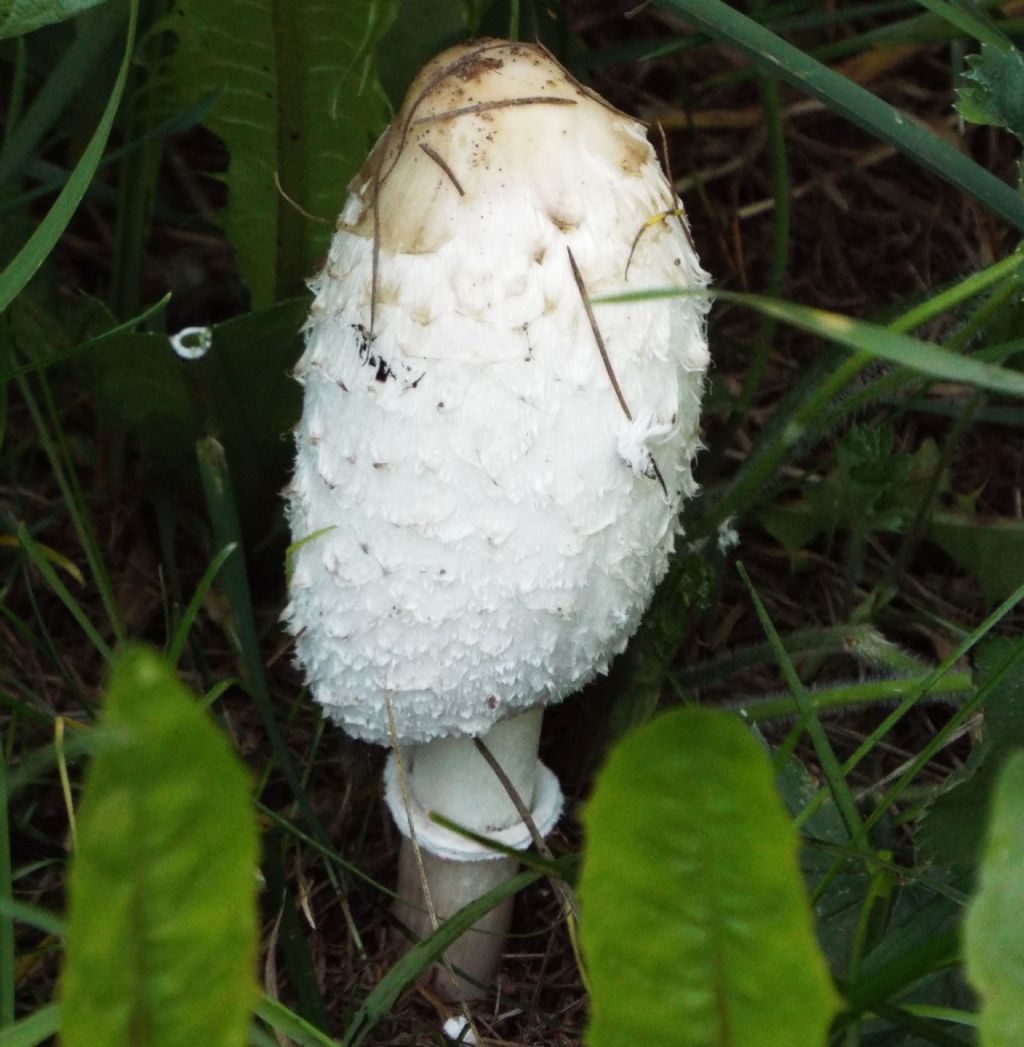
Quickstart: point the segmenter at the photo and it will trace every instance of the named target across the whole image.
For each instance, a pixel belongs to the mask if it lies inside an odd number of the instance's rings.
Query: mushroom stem
[[[455,737],[401,748],[402,769],[393,754],[385,774],[389,806],[404,837],[399,863],[397,917],[418,939],[429,935],[438,924],[517,873],[519,862],[435,823],[429,816],[434,812],[468,830],[516,849],[529,847],[531,836],[506,788],[469,737]],[[539,708],[498,723],[481,738],[541,833],[548,831],[561,809],[561,795],[554,777],[536,758],[543,710]],[[440,963],[427,976],[437,994],[449,999],[469,999],[484,994],[492,983],[502,956],[513,909],[510,901],[491,911],[450,947],[444,955],[455,977]]]

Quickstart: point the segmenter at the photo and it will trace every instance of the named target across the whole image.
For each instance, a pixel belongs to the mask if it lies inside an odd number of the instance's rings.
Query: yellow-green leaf
[[[242,1047],[257,994],[255,972],[257,937],[256,886],[257,840],[246,773],[224,737],[159,656],[144,648],[131,648],[116,660],[100,728],[104,742],[88,773],[78,819],[78,848],[70,874],[65,966],[61,982],[61,1043],[68,1047]]]
[[[745,727],[734,717],[708,710],[687,707],[667,713],[629,735],[611,755],[584,816],[587,838],[580,886],[581,914],[580,937],[593,988],[588,1047],[652,1044],[680,1047],[821,1047],[838,1001],[814,936],[811,915],[797,861],[797,837],[775,789],[769,760]]]

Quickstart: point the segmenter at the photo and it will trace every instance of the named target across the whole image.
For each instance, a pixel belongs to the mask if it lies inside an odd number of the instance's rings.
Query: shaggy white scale
[[[288,512],[296,543],[287,618],[314,697],[351,735],[390,744],[386,695],[403,745],[451,735],[479,735],[513,712],[563,699],[606,668],[637,627],[672,550],[680,499],[689,493],[707,351],[701,298],[679,298],[594,306],[592,325],[583,299],[653,288],[701,288],[707,283],[677,212],[680,207],[640,126],[581,87],[542,51],[531,46],[492,41],[436,58],[413,84],[405,105],[355,183],[315,290],[306,350],[296,372],[306,391]]]

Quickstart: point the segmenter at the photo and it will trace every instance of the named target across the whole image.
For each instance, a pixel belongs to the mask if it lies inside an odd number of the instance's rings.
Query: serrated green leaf
[[[88,773],[78,821],[79,843],[70,874],[65,966],[61,983],[61,1042],[70,1047],[241,1047],[257,996],[254,974],[258,931],[255,906],[257,842],[246,774],[223,736],[155,652],[133,647],[118,658],[110,684],[102,724],[108,739]]]
[[[999,47],[985,42],[979,51],[968,58],[968,70],[963,77],[967,83],[958,89],[956,107],[964,118],[974,123],[995,125],[1008,129],[1024,142],[1024,53],[1012,46]]]
[[[106,0],[0,0],[0,39],[19,36],[46,25],[52,24],[72,18],[80,13],[101,3]]]
[[[175,0],[161,26],[176,35],[179,44],[163,68],[170,105],[186,109],[214,90],[221,93],[204,122],[224,142],[230,154],[225,179],[230,197],[221,219],[258,309],[299,290],[324,251],[349,182],[387,121],[386,105],[370,62],[371,51],[394,13],[392,0],[234,0]]]
[[[707,1047],[756,1043],[760,1047],[821,1047],[838,1001],[813,934],[810,913],[797,861],[797,838],[774,787],[770,764],[762,749],[737,719],[715,711],[688,707],[667,713],[627,737],[611,755],[584,815],[587,839],[579,890],[582,909],[580,937],[592,984],[592,1011],[588,1047],[650,1044]]]
[[[995,793],[980,877],[979,889],[969,905],[964,926],[964,943],[967,975],[981,998],[980,1041],[983,1047],[1017,1047],[1024,1042],[1024,904],[1024,753],[1017,753],[1008,761],[1001,774]]]

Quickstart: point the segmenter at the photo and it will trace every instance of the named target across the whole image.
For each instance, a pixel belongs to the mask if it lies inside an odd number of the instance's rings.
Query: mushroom
[[[313,697],[353,737],[392,747],[385,771],[385,796],[405,842],[399,864],[403,919],[418,935],[514,873],[517,862],[506,853],[553,829],[563,803],[556,778],[537,758],[542,708],[580,689],[625,648],[668,564],[683,499],[695,491],[691,472],[707,352],[702,296],[656,297],[610,306],[594,304],[599,296],[654,288],[701,289],[708,283],[690,241],[685,214],[640,125],[576,82],[541,46],[487,38],[447,50],[424,68],[350,189],[323,271],[314,280],[305,351],[295,371],[305,396],[287,508],[294,542],[287,621]],[[467,996],[494,977],[509,916],[506,906],[453,946],[447,958],[464,977],[437,985],[446,996]],[[498,852],[433,820],[433,813],[506,847]],[[509,781],[501,782],[472,739],[480,738]]]

